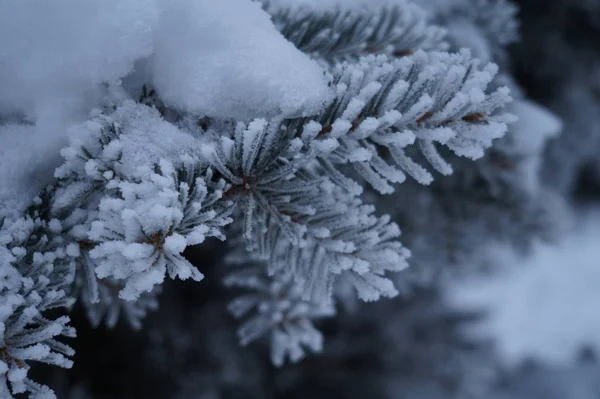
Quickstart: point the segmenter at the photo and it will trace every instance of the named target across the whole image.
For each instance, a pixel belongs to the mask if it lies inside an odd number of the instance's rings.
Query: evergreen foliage
[[[496,365],[468,377],[469,365],[488,360],[489,348],[460,342],[457,324],[466,323],[443,306],[436,290],[451,268],[477,255],[477,243],[508,236],[518,246],[547,233],[562,205],[561,196],[537,178],[543,144],[562,127],[552,115],[529,101],[510,74],[509,46],[519,38],[515,5],[503,0],[424,1],[421,5],[405,0],[369,7],[338,6],[318,11],[308,6],[292,7],[270,0],[259,6],[248,0],[235,0],[256,13],[247,17],[261,27],[270,13],[275,49],[285,37],[298,59],[318,72],[307,87],[324,86],[311,98],[284,96],[279,107],[255,105],[256,99],[277,100],[286,88],[254,98],[245,89],[222,101],[223,112],[204,112],[221,103],[207,96],[199,106],[190,105],[202,91],[202,82],[175,80],[206,53],[206,60],[246,42],[249,52],[213,67],[225,73],[208,79],[238,83],[237,66],[262,83],[270,71],[252,69],[251,48],[263,39],[235,42],[230,18],[219,7],[200,0],[189,9],[207,10],[226,39],[213,45],[192,43],[190,59],[165,57],[174,41],[186,45],[186,22],[169,37],[150,46],[133,33],[123,34],[123,40],[142,40],[134,69],[92,81],[102,86],[85,120],[60,126],[69,138],[53,175],[23,209],[0,206],[0,398],[28,392],[31,398],[53,398],[53,390],[29,378],[30,362],[40,362],[70,369],[75,351],[67,345],[76,334],[66,314],[80,305],[92,326],[115,329],[122,318],[135,330],[143,330],[144,317],[160,308],[166,279],[195,281],[197,292],[213,293],[208,266],[185,255],[199,246],[211,248],[213,238],[225,242],[216,274],[228,291],[226,297],[215,295],[215,304],[227,309],[240,323],[236,333],[241,346],[266,340],[272,364],[290,371],[286,381],[309,381],[314,374],[290,363],[321,354],[336,367],[355,356],[366,358],[371,348],[354,335],[326,334],[337,328],[355,331],[371,324],[384,351],[372,356],[383,369],[377,394],[391,398],[401,390],[409,398],[483,397]],[[26,113],[9,108],[0,96],[0,134],[33,125],[43,130],[42,116],[30,124]],[[168,36],[168,23],[159,18],[170,5],[162,3],[146,22]],[[427,328],[440,332],[429,337],[427,349],[414,334]],[[405,359],[414,363],[416,372],[397,372]],[[188,0],[178,0],[170,19],[186,7]],[[429,371],[441,384],[428,386]],[[216,336],[222,325],[206,325]],[[380,312],[361,319],[359,313]],[[522,116],[535,115],[532,125]],[[171,298],[169,306],[184,304]],[[521,136],[532,133],[528,144]]]
[[[371,54],[385,54],[399,57],[409,55],[418,50],[444,50],[447,46],[444,41],[445,29],[429,24],[423,10],[415,4],[404,2],[362,11],[346,10],[339,6],[333,10],[317,13],[309,7],[291,8],[279,8],[265,1],[267,10],[271,13],[275,25],[281,33],[299,49],[311,55],[333,63],[350,59],[355,59],[362,55]]]

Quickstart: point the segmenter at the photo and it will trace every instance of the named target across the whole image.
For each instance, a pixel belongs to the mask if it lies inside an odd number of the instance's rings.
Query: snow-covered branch
[[[307,7],[293,7],[285,8],[271,5],[267,2],[267,9],[272,15],[274,23],[281,33],[299,49],[315,57],[334,62],[357,58],[362,55],[373,54],[387,54],[399,57],[411,54],[417,50],[442,50],[446,48],[444,40],[445,32],[443,28],[428,24],[426,13],[416,4],[402,1],[392,5],[354,10],[345,10],[340,7],[330,10],[319,12]]]

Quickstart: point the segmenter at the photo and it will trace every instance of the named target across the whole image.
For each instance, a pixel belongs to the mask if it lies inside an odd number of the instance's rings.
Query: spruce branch
[[[375,207],[365,204],[357,197],[330,183],[325,185],[319,192],[317,199],[310,202],[316,211],[311,215],[295,215],[293,219],[295,223],[305,227],[306,232],[300,245],[296,245],[282,238],[276,226],[271,226],[261,231],[268,231],[264,240],[266,245],[258,250],[259,258],[267,260],[270,274],[286,273],[293,275],[296,283],[301,287],[303,299],[318,302],[328,303],[331,299],[334,285],[340,279],[350,282],[357,291],[359,298],[365,301],[373,301],[385,297],[394,297],[398,293],[393,283],[386,274],[400,271],[407,267],[407,260],[411,254],[398,240],[401,231],[396,224],[391,222],[389,216],[378,217],[374,215]]]
[[[81,265],[90,303],[98,303],[100,294],[97,279],[116,282],[120,288],[119,298],[134,301],[163,281],[165,274],[173,278],[202,280],[202,274],[180,255],[187,246],[199,244],[209,237],[224,239],[221,228],[230,223],[230,202],[221,199],[228,187],[223,179],[213,179],[213,173],[201,160],[185,153],[169,161],[160,157],[165,150],[150,154],[158,160],[142,166],[127,165],[122,156],[128,140],[135,140],[135,132],[151,128],[147,123],[162,124],[166,128],[173,127],[159,116],[157,111],[141,104],[127,102],[111,114],[99,115],[84,127],[92,129],[84,143],[76,141],[62,152],[66,162],[55,172],[59,178],[59,187],[52,203],[55,212],[59,212],[70,222],[69,235],[78,245],[73,254]],[[146,313],[144,308],[134,310],[136,314]],[[153,307],[152,302],[146,301],[146,309]],[[183,141],[187,136],[180,132]],[[133,115],[142,117],[131,119]]]
[[[378,53],[398,57],[409,55],[418,50],[443,50],[447,47],[444,41],[445,30],[437,26],[430,25],[424,11],[415,4],[407,2],[386,6],[357,10],[343,10],[340,6],[330,11],[319,12],[307,7],[299,7],[279,8],[266,3],[266,10],[271,13],[274,24],[284,36],[303,52],[332,63],[357,58],[363,55]]]
[[[202,148],[203,155],[233,187],[224,194],[232,199],[243,214],[243,236],[249,251],[267,262],[270,275],[285,273],[292,275],[296,283],[302,287],[303,299],[327,302],[331,299],[331,290],[336,276],[350,273],[362,299],[374,300],[382,296],[394,296],[396,292],[391,282],[383,275],[389,271],[398,271],[405,267],[408,253],[396,239],[400,233],[398,227],[386,218],[373,217],[374,207],[364,205],[355,194],[331,181],[319,166],[317,159],[334,150],[337,144],[332,138],[305,142],[291,134],[294,130],[282,129],[282,120],[268,121],[261,119],[247,124],[239,123],[234,132],[214,132],[214,140]]]
[[[334,69],[332,83],[336,93],[334,100],[319,114],[303,120],[287,121],[288,128],[293,128],[304,141],[337,140],[336,150],[318,158],[333,180],[340,180],[335,165],[350,164],[369,183],[381,193],[390,193],[394,191],[392,184],[404,181],[406,173],[422,184],[429,184],[433,179],[432,174],[414,160],[412,154],[422,157],[437,171],[445,175],[452,173],[452,168],[440,155],[438,147],[443,146],[460,156],[476,159],[483,156],[484,150],[492,145],[492,141],[504,134],[512,117],[499,111],[511,100],[508,88],[502,87],[491,93],[486,93],[487,86],[498,69],[493,63],[479,69],[479,63],[465,50],[458,54],[417,52],[413,56],[392,60],[384,56],[363,57],[358,64],[339,63]]]
[[[179,180],[175,166],[163,159],[154,171],[141,167],[131,181],[119,183],[117,196],[102,198],[97,217],[91,224],[88,236],[97,245],[88,253],[95,264],[95,273],[100,278],[110,277],[126,281],[118,296],[127,300],[136,300],[142,292],[148,292],[163,281],[165,274],[173,278],[201,280],[204,276],[181,255],[187,246],[201,243],[208,237],[224,238],[220,231],[221,227],[232,222],[228,217],[228,210],[212,207],[222,194],[226,183],[222,180],[212,185],[211,180],[212,176],[210,170],[203,174],[190,170],[185,181]]]
[[[303,359],[307,350],[316,353],[321,352],[323,345],[323,335],[313,326],[313,321],[333,316],[335,311],[332,305],[315,302],[310,302],[303,299],[301,287],[296,284],[291,274],[279,273],[269,276],[266,272],[266,265],[258,260],[253,262],[248,260],[248,255],[244,254],[239,260],[238,269],[227,276],[224,281],[226,286],[240,288],[247,292],[231,302],[228,307],[231,313],[237,318],[246,318],[238,331],[240,342],[244,346],[260,338],[269,336],[271,359],[275,365],[280,366],[288,359],[293,363]]]
[[[172,126],[163,121],[157,111],[143,105],[127,102],[120,107],[101,113],[95,113],[92,119],[80,126],[79,137],[63,150],[64,164],[56,170],[56,184],[47,188],[28,212],[28,217],[38,224],[31,234],[21,234],[28,240],[22,245],[28,257],[47,252],[50,244],[53,251],[60,251],[61,257],[49,258],[47,265],[51,288],[58,286],[82,298],[92,324],[97,325],[104,314],[109,325],[113,326],[122,308],[134,328],[139,327],[141,317],[156,306],[154,284],[162,281],[166,272],[172,277],[202,279],[201,273],[180,255],[188,245],[195,245],[210,237],[224,238],[220,229],[230,222],[230,202],[220,199],[228,188],[224,180],[215,179],[205,163],[185,153],[172,159],[175,163],[158,157],[165,149],[158,147],[157,162],[137,168],[128,165],[123,154],[127,149],[127,141],[135,140],[135,134],[145,134],[144,129],[158,124],[168,128]],[[115,286],[120,295],[115,299]],[[139,302],[126,302],[142,297]],[[188,136],[180,132],[182,140]]]
[[[397,294],[384,272],[404,269],[409,254],[397,240],[399,229],[385,217],[380,219],[372,216],[374,208],[363,205],[358,196],[362,187],[341,171],[340,167],[348,163],[381,194],[394,191],[390,183],[403,182],[405,172],[424,185],[432,181],[431,174],[408,156],[417,143],[419,152],[439,173],[448,174],[453,170],[439,153],[435,143],[442,144],[459,155],[478,159],[494,139],[504,134],[509,116],[494,113],[510,100],[507,88],[501,88],[490,94],[484,93],[497,68],[492,63],[481,70],[467,51],[457,54],[418,52],[412,56],[392,61],[384,56],[362,58],[359,64],[339,64],[334,70],[332,84],[337,94],[320,114],[308,118],[256,120],[248,124],[240,123],[233,130],[209,128],[202,154],[232,187],[224,196],[230,196],[243,211],[247,248],[269,262],[269,273],[287,272],[303,287],[305,299],[329,301],[335,276],[343,275],[352,281],[362,299],[372,300]],[[388,264],[380,259],[391,259]]]
[[[65,294],[73,280],[74,266],[66,253],[62,236],[60,222],[55,219],[48,220],[41,217],[41,213],[35,210],[44,202],[38,197],[37,203],[31,206],[27,212],[35,217],[26,216],[13,221],[4,220],[0,226],[0,297],[2,301],[0,308],[0,372],[2,376],[0,391],[3,397],[12,398],[14,394],[29,392],[34,396],[55,397],[49,387],[34,382],[28,377],[29,361],[36,361],[67,368],[72,367],[72,361],[67,358],[74,354],[73,349],[57,340],[64,337],[75,338],[75,330],[68,325],[69,319],[66,315],[53,320],[46,317],[44,313],[52,309],[60,308],[64,309],[72,305],[74,299]]]
[[[55,181],[43,190],[20,219],[0,219],[0,398],[31,392],[33,397],[54,397],[50,389],[29,379],[30,360],[70,368],[74,351],[61,340],[76,336],[67,316],[51,318],[49,309],[69,309],[79,298],[92,325],[114,327],[121,315],[137,330],[147,312],[158,308],[157,296],[166,277],[199,281],[205,276],[183,256],[183,250],[213,237],[224,241],[226,228],[233,238],[228,263],[237,267],[225,280],[225,285],[250,291],[230,303],[229,310],[243,321],[238,333],[243,345],[265,337],[270,339],[272,361],[278,366],[322,350],[323,338],[313,322],[334,315],[333,299],[336,283],[355,289],[360,300],[371,301],[399,294],[390,274],[406,269],[411,252],[400,241],[401,230],[391,216],[378,213],[369,195],[362,196],[365,182],[381,194],[391,194],[408,176],[424,186],[434,181],[433,171],[446,175],[453,174],[454,156],[477,159],[504,134],[512,117],[501,110],[511,100],[508,88],[489,89],[498,67],[481,64],[466,51],[448,55],[445,29],[433,25],[421,7],[403,0],[394,5],[349,11],[338,8],[320,13],[306,8],[276,8],[267,0],[263,1],[277,28],[290,42],[324,66],[331,94],[327,97],[320,68],[291,83],[285,64],[269,69],[280,57],[290,64],[312,63],[283,40],[286,57],[258,52],[266,64],[247,70],[247,59],[261,46],[244,53],[245,45],[222,48],[224,43],[237,41],[228,34],[206,54],[163,50],[176,42],[199,49],[184,23],[175,36],[153,35],[146,47],[152,78],[164,95],[164,103],[150,84],[142,86],[137,102],[125,100],[127,83],[104,84],[103,110],[93,110],[90,120],[75,127],[70,145],[61,151],[64,162],[55,172]],[[465,0],[461,5],[474,3],[474,24],[489,24],[485,40],[503,47],[515,39],[514,10],[505,0]],[[110,74],[137,85],[141,67],[125,76],[135,57],[127,62],[110,56],[118,70]],[[228,82],[235,75],[234,90],[204,89],[209,80]],[[307,107],[291,114],[303,117],[272,117],[288,103]],[[250,46],[269,41],[268,31],[256,26],[257,39],[245,42]],[[180,11],[160,16],[159,25],[174,23]],[[261,105],[242,110],[257,98],[273,102],[271,110]],[[187,76],[205,60],[206,74]],[[439,14],[436,20],[456,28],[458,19],[445,20]],[[214,58],[214,51],[235,53],[235,57]],[[243,123],[206,114],[246,118]],[[44,106],[48,96],[34,112],[61,109]],[[250,120],[254,112],[271,118]],[[218,68],[239,63],[241,68]],[[201,32],[213,29],[208,22]]]

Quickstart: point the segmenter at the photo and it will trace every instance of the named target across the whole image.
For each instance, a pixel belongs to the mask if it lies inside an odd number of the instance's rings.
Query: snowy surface
[[[168,103],[189,110],[214,116],[241,118],[280,112],[287,114],[312,113],[326,100],[328,93],[325,77],[317,65],[281,36],[259,4],[248,0],[213,1],[209,0],[107,0],[100,2],[92,0],[58,0],[51,3],[44,2],[0,0],[0,113],[23,112],[35,121],[41,112],[54,113],[63,109],[76,109],[81,106],[84,95],[104,82],[112,82],[129,74],[137,61],[152,55],[153,79],[161,94]]]
[[[34,126],[16,125],[0,126],[0,218],[8,216],[12,218],[16,216],[41,189],[52,180],[53,169],[60,164],[59,149],[67,143],[59,140],[49,143],[45,138],[45,132],[38,129]],[[48,157],[48,153],[55,154]]]
[[[152,50],[152,33],[157,17],[156,0],[55,0],[50,2],[31,0],[0,0],[0,88],[0,111],[14,109],[37,116],[39,109],[60,102],[66,107],[77,107],[82,94],[99,83],[116,79],[128,73],[137,58],[148,56]]]
[[[51,181],[54,167],[60,164],[60,148],[67,144],[67,125],[86,115],[91,106],[101,102],[106,90],[100,83],[114,80],[130,71],[136,58],[147,56],[152,50],[152,30],[157,14],[154,0],[60,0],[49,2],[0,0],[0,110],[0,216],[16,212],[26,206],[45,184]],[[34,124],[29,126],[2,125],[2,115],[21,114]]]
[[[487,320],[476,326],[471,333],[488,335],[496,339],[499,352],[508,363],[516,363],[527,358],[533,358],[555,364],[564,364],[573,360],[582,348],[592,347],[600,351],[600,314],[597,307],[600,300],[600,209],[582,216],[572,233],[556,245],[538,244],[531,255],[522,259],[507,248],[497,247],[488,253],[490,259],[494,259],[502,272],[483,278],[473,279],[455,284],[447,291],[449,302],[461,309],[490,311]]]
[[[261,9],[259,4],[244,0],[215,1],[211,0],[174,0],[163,2],[160,23],[156,34],[157,40],[153,61],[154,82],[161,96],[165,101],[185,110],[213,116],[244,119],[271,114],[283,113],[289,116],[315,113],[328,98],[327,82],[319,66],[298,50],[275,30],[268,14]]]

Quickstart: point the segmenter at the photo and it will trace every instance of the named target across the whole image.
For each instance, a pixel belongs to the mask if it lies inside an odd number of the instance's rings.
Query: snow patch
[[[61,160],[59,154],[60,148],[66,144],[66,140],[47,140],[46,132],[31,125],[6,125],[0,127],[0,220],[4,217],[15,218],[31,201],[41,190],[44,186],[52,181],[54,168],[58,166]]]
[[[149,55],[152,50],[152,32],[158,15],[156,0],[55,0],[50,2],[33,0],[0,0],[0,88],[0,110],[25,112],[36,118],[39,111],[51,104],[61,103],[67,107],[77,107],[84,93],[100,83],[114,80],[127,74],[132,68],[135,60]]]
[[[556,116],[548,110],[533,102],[525,99],[517,99],[508,106],[508,111],[517,116],[517,121],[510,126],[510,131],[509,135],[513,151],[519,155],[523,155],[523,159],[519,163],[519,174],[521,177],[522,187],[533,194],[539,191],[540,179],[540,170],[544,148],[548,140],[557,136],[561,131],[563,127],[562,121]]]
[[[587,346],[600,350],[600,315],[597,310],[597,305],[600,301],[600,244],[600,210],[582,219],[572,233],[556,245],[541,243],[537,244],[529,257],[520,257],[507,247],[498,247],[489,251],[488,256],[502,271],[486,277],[474,278],[451,285],[446,292],[449,303],[462,310],[489,310],[488,318],[474,328],[470,333],[489,335],[495,338],[500,355],[509,363],[516,363],[527,358],[534,358],[556,364],[566,364],[575,358],[579,350]]]
[[[167,103],[187,111],[218,117],[244,119],[281,113],[288,117],[314,114],[330,96],[324,74],[318,65],[298,50],[275,29],[268,14],[261,9],[259,4],[248,0],[172,0],[162,2],[161,17],[156,34],[156,45],[152,61],[153,67],[153,81],[162,99]]]

